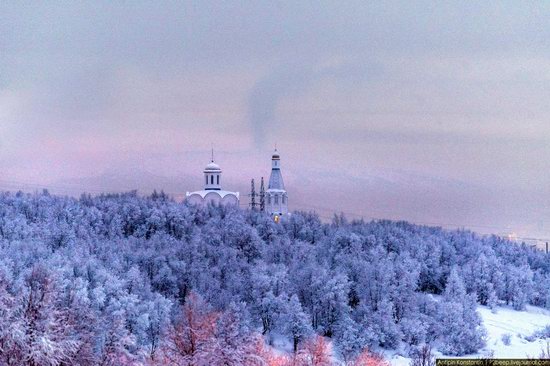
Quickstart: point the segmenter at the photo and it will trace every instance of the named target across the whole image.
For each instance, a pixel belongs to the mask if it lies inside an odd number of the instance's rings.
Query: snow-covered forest
[[[521,311],[527,304],[550,308],[550,256],[496,237],[484,237],[463,229],[452,231],[391,221],[349,221],[337,214],[331,223],[323,223],[315,214],[296,212],[278,225],[263,213],[228,207],[198,208],[175,202],[162,193],[143,198],[134,193],[96,196],[82,195],[80,199],[53,196],[45,192],[37,194],[0,193],[0,364],[61,365],[181,364],[185,365],[326,365],[336,359],[348,365],[363,365],[366,358],[377,358],[366,349],[406,347],[412,353],[427,342],[448,356],[474,353],[484,346],[484,330],[476,309],[479,304],[493,307],[503,303]],[[270,345],[284,338],[289,346],[287,350],[274,350]]]

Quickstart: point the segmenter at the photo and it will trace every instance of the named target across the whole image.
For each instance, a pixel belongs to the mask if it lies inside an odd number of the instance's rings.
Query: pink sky
[[[3,189],[33,189],[45,186],[64,194],[88,191],[161,188],[178,195],[201,187],[201,171],[213,142],[228,188],[248,191],[249,179],[269,175],[269,153],[276,142],[282,154],[285,180],[294,209],[314,209],[326,216],[332,211],[345,211],[351,215],[467,226],[482,232],[509,232],[550,237],[550,144],[549,105],[550,57],[548,4],[430,4],[398,2],[371,4],[360,2],[305,4],[278,3],[256,4],[233,2],[207,2],[167,4],[99,2],[58,6],[50,4],[0,4],[0,165]]]

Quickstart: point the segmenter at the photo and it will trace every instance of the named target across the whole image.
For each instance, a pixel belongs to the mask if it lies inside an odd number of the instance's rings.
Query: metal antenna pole
[[[255,186],[255,182],[253,178],[251,181],[251,192],[250,194],[251,200],[250,202],[251,208],[254,212],[256,209],[256,197]]]
[[[265,211],[265,195],[264,178],[262,177],[261,176],[260,194],[260,211]]]

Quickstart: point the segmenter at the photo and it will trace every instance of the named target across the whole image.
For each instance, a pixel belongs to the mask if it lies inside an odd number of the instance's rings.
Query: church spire
[[[272,169],[269,180],[268,187],[266,194],[267,201],[265,207],[265,211],[271,214],[277,223],[281,216],[288,214],[288,197],[285,189],[281,171],[280,156],[276,147],[272,155]]]
[[[269,188],[284,189],[284,185],[282,180],[282,176],[280,172],[280,156],[277,150],[275,149],[274,153],[272,155],[272,170],[269,183]]]

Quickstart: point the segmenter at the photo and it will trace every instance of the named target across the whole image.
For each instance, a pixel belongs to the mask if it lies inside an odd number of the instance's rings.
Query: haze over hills
[[[313,168],[296,172],[288,168],[284,170],[284,177],[290,196],[290,209],[296,210],[316,211],[324,220],[329,220],[335,212],[344,212],[349,219],[365,218],[403,220],[447,227],[465,227],[481,233],[509,234],[513,232],[520,236],[550,237],[544,223],[544,209],[541,205],[539,210],[529,210],[528,207],[537,207],[537,197],[530,197],[530,201],[525,199],[526,195],[517,195],[510,191],[497,191],[484,187],[453,180],[437,179],[406,172],[375,172],[367,177],[319,170]],[[128,168],[110,170],[98,175],[60,180],[43,185],[53,192],[77,196],[84,192],[94,194],[135,190],[143,194],[162,190],[177,200],[184,200],[185,192],[197,189],[202,183],[201,171],[178,175],[155,174],[148,171]],[[241,192],[241,207],[247,207],[249,201],[250,179],[254,176],[258,192],[260,174],[251,171],[243,172],[240,178],[227,162],[223,167],[225,176],[223,186]],[[40,189],[41,185],[30,187],[20,187],[26,190]],[[268,169],[264,168],[264,178],[268,177]],[[506,202],[501,200],[502,196],[510,197]],[[13,184],[10,190],[19,189]]]
[[[192,7],[181,1],[164,5],[116,3],[26,4],[0,3],[0,120],[0,171],[8,189],[74,185],[70,192],[161,188],[181,194],[200,185],[200,173],[207,160],[211,142],[215,145],[227,182],[243,193],[249,191],[249,178],[268,174],[268,155],[276,142],[280,146],[292,208],[323,207],[323,216],[340,210],[361,215],[470,226],[479,231],[516,232],[521,235],[550,237],[550,149],[548,68],[549,4],[525,2],[451,2],[427,8],[408,1],[375,3],[361,1],[313,3],[295,2],[224,3],[204,1]],[[114,176],[102,176],[105,171],[114,172]]]

